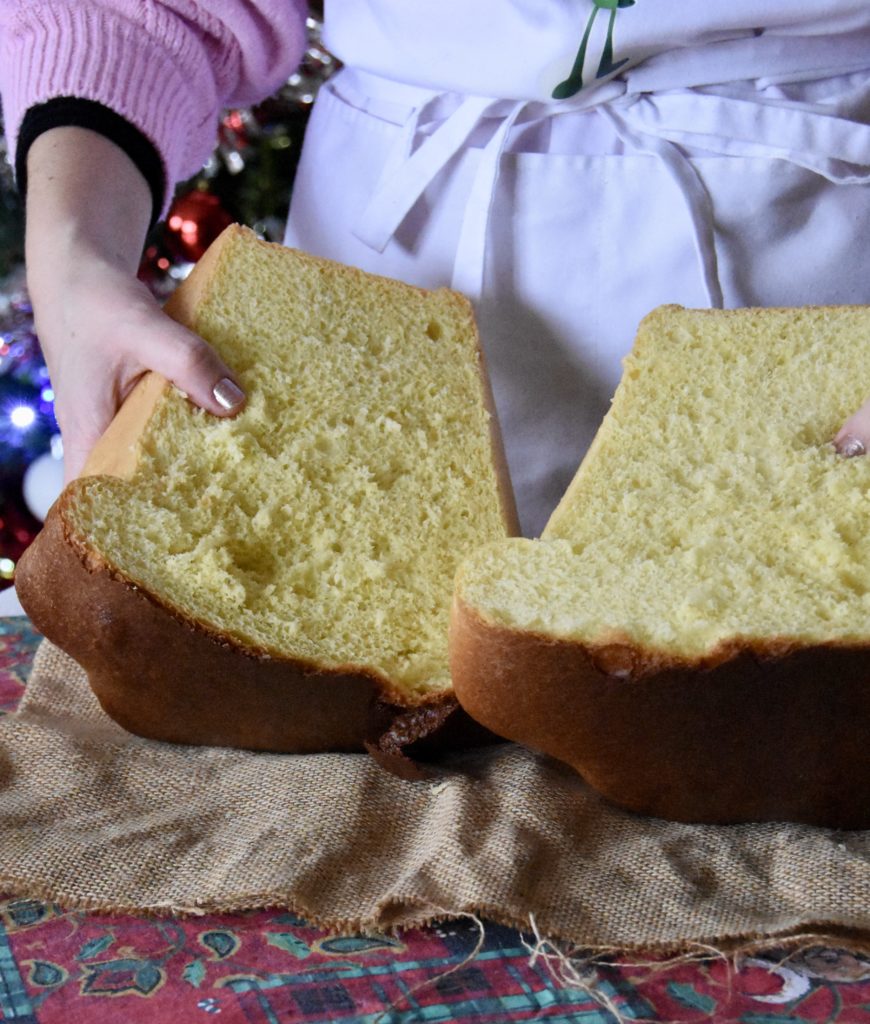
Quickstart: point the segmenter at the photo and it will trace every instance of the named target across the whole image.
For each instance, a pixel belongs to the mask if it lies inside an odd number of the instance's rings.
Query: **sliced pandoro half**
[[[154,739],[280,751],[360,750],[368,743],[389,754],[457,719],[447,660],[447,628],[453,580],[459,559],[481,544],[516,533],[516,520],[471,306],[450,290],[425,291],[262,241],[236,225],[221,235],[167,305],[168,313],[210,342],[239,376],[248,397],[244,411],[232,418],[216,418],[194,407],[177,389],[153,373],[139,383],[98,445],[83,476],[65,488],[15,577],[22,603],[38,629],[81,663],[104,710],[128,730]]]
[[[538,541],[515,539],[484,546],[463,562],[458,573],[451,624],[451,664],[457,697],[470,714],[493,731],[569,763],[602,795],[632,811],[684,821],[711,822],[790,820],[844,828],[870,828],[870,457],[841,458],[829,443],[841,424],[870,396],[870,308],[846,307],[702,311],[670,306],[656,309],[642,323],[611,409],[567,493]]]

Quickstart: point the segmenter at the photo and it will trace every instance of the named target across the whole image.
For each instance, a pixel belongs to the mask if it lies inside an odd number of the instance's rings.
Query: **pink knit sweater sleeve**
[[[65,95],[99,102],[127,119],[151,141],[162,158],[170,195],[173,183],[196,172],[213,149],[219,112],[224,106],[251,104],[275,91],[300,61],[305,41],[305,0],[75,0],[63,3],[28,0],[0,0],[0,85],[6,134],[12,154],[23,114],[29,107]]]

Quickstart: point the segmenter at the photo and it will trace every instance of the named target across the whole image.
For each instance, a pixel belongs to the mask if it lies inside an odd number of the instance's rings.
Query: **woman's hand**
[[[34,308],[35,324],[55,395],[55,409],[64,442],[65,479],[70,480],[79,474],[90,451],[137,380],[148,370],[155,370],[175,383],[194,403],[217,415],[231,415],[243,407],[245,397],[232,373],[204,341],[166,316],[136,274],[151,212],[151,194],[145,180],[125,153],[104,137],[85,129],[65,127],[48,131],[35,140],[28,155],[26,247],[28,287]]]
[[[870,448],[870,399],[854,415],[849,418],[834,438],[834,446],[838,453],[846,458],[865,454]]]
[[[64,442],[64,469],[67,482],[79,474],[95,444],[138,379],[148,370],[154,370],[176,383],[194,403],[220,416],[240,409],[245,398],[227,368],[203,340],[166,316],[145,286],[125,270],[90,258],[69,264],[62,273],[54,274],[47,290],[34,295],[35,322],[55,395],[55,410]]]

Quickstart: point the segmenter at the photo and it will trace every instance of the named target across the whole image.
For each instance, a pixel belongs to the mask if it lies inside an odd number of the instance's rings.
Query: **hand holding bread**
[[[28,287],[34,305],[36,324],[56,397],[56,412],[64,441],[65,475],[68,481],[78,476],[90,452],[137,381],[147,370],[156,370],[176,384],[198,405],[219,416],[239,410],[244,399],[233,391],[234,374],[207,343],[166,316],[145,286],[136,280],[136,271],[151,212],[151,197],[143,177],[124,152],[102,136],[81,128],[63,127],[46,132],[35,141],[28,155],[27,232]],[[213,388],[223,382],[217,396]]]
[[[210,340],[241,373],[250,399],[238,417],[220,420],[195,410],[158,373],[143,376],[89,458],[85,474],[68,485],[46,519],[45,528],[19,562],[16,580],[21,601],[37,628],[80,662],[105,710],[129,730],[155,739],[289,752],[372,749],[378,757],[398,761],[401,747],[459,721],[447,667],[447,620],[455,567],[464,553],[515,530],[515,517],[471,307],[464,298],[445,289],[428,292],[259,240],[248,229],[227,228],[172,297],[167,308],[178,323]]]

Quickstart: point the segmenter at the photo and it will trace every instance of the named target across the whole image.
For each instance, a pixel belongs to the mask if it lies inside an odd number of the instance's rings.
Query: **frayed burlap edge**
[[[415,913],[408,907],[401,907],[401,921],[388,912],[391,904],[384,905],[384,913],[376,918],[333,918],[315,913],[302,902],[279,893],[244,896],[230,904],[217,901],[188,906],[163,903],[145,907],[121,903],[109,903],[73,895],[55,887],[21,879],[10,873],[0,874],[0,891],[18,898],[30,898],[59,905],[63,909],[105,915],[119,915],[149,918],[194,918],[214,914],[241,913],[247,911],[278,910],[294,914],[320,930],[337,935],[388,934],[428,927],[447,921],[466,919],[497,924],[535,937],[537,947],[550,946],[562,948],[559,955],[592,957],[598,960],[635,953],[645,953],[657,958],[634,966],[647,967],[655,964],[753,955],[767,951],[815,947],[830,947],[870,956],[870,932],[820,921],[765,934],[757,932],[674,942],[657,942],[579,945],[558,929],[541,922],[532,914],[524,920],[506,915],[496,907],[483,905],[453,908],[432,906]]]

